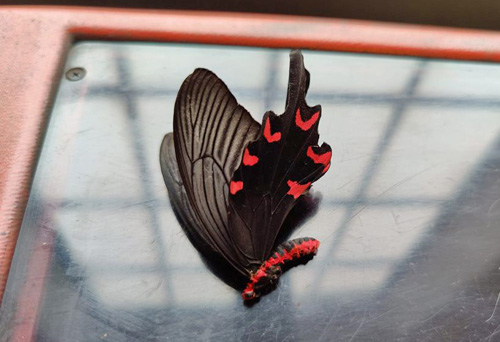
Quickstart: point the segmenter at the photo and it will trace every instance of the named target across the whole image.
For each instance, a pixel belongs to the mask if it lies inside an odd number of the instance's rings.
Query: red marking
[[[275,256],[275,262],[278,264],[285,264],[283,263],[287,260],[285,258],[278,253],[276,251]]]
[[[284,261],[282,262],[286,262],[286,260],[292,261],[293,260],[293,256],[291,254],[290,255],[288,251],[284,251],[283,259]]]
[[[300,109],[299,107],[296,112],[296,116],[295,121],[297,126],[301,128],[302,130],[306,131],[308,130],[315,124],[319,117],[319,111],[312,115],[312,116],[309,120],[305,121],[303,121],[301,116]]]
[[[231,181],[230,184],[230,192],[233,196],[235,194],[242,189],[243,189],[243,182],[241,181]]]
[[[309,182],[305,184],[300,184],[297,182],[289,180],[287,183],[290,188],[290,190],[286,193],[292,195],[293,195],[294,199],[297,199],[302,193],[308,189],[311,184],[311,182]]]
[[[316,164],[321,164],[325,165],[325,167],[322,172],[323,174],[327,172],[330,167],[330,162],[332,154],[332,152],[331,151],[324,153],[320,155],[317,154],[313,151],[312,146],[309,146],[307,152],[307,156],[311,158]]]
[[[326,167],[330,162],[331,157],[332,153],[331,151],[324,153],[320,155],[317,154],[313,151],[312,146],[309,146],[307,150],[307,156],[311,158],[316,164],[322,164]]]
[[[329,169],[331,165],[330,162],[324,169],[322,172],[323,174],[327,172]]]
[[[318,240],[311,238],[307,241],[303,240],[298,244],[296,244],[289,250],[284,249],[283,257],[277,252],[260,266],[260,268],[251,276],[250,281],[245,289],[242,293],[242,298],[245,300],[250,300],[256,298],[258,294],[255,294],[254,287],[262,278],[267,276],[267,270],[271,267],[280,264],[284,265],[289,259],[290,261],[311,254],[315,254],[320,244]]]
[[[251,156],[247,147],[244,152],[243,160],[243,164],[247,166],[252,166],[256,164],[259,160],[260,159],[256,156]]]
[[[273,134],[271,134],[271,129],[269,117],[268,116],[265,123],[264,132],[264,136],[269,143],[271,143],[279,141],[281,138],[281,134],[280,132],[276,132]]]

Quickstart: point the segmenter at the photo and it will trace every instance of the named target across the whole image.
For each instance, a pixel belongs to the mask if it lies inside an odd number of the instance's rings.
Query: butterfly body
[[[221,257],[237,272],[249,281],[242,295],[245,300],[255,299],[275,286],[283,270],[290,264],[310,257],[315,254],[319,244],[317,240],[310,238],[295,239],[276,246],[277,237],[288,214],[298,200],[330,167],[331,149],[327,144],[317,145],[319,135],[317,129],[321,115],[321,106],[310,107],[304,102],[309,83],[309,74],[303,65],[303,58],[300,51],[291,51],[290,74],[286,108],[282,115],[266,112],[260,126],[243,107],[239,105],[224,83],[213,73],[204,69],[198,69],[185,80],[177,97],[174,115],[174,133],[166,136],[161,147],[160,158],[162,170],[172,203],[185,228],[197,247],[203,246]]]
[[[278,280],[282,273],[283,269],[310,257],[312,258],[316,253],[320,243],[314,238],[305,237],[287,241],[279,245],[276,250],[269,259],[264,262],[256,271],[251,272],[250,280],[246,287],[242,293],[243,300],[250,300],[254,299],[267,291],[277,285]]]

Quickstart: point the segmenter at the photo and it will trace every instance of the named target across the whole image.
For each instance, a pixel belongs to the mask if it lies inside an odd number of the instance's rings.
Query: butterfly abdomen
[[[312,258],[316,253],[320,243],[318,240],[308,237],[304,237],[287,241],[279,245],[269,259],[264,262],[256,271],[252,273],[250,280],[242,294],[243,300],[252,300],[276,286],[279,278],[284,270]]]
[[[288,262],[294,260],[298,258],[312,254],[316,254],[318,248],[320,243],[319,241],[313,238],[308,237],[304,237],[287,241],[281,244],[277,247],[276,251],[269,260],[270,262],[274,263],[278,263],[284,265]]]

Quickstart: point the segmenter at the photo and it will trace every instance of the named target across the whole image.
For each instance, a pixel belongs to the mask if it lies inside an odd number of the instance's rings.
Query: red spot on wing
[[[312,116],[309,120],[303,121],[301,116],[300,109],[299,107],[296,112],[296,116],[295,121],[297,126],[301,128],[302,130],[306,131],[308,130],[315,124],[319,117],[319,111],[312,115]]]
[[[269,117],[268,116],[265,123],[264,132],[264,136],[269,143],[271,143],[279,141],[281,138],[281,134],[280,132],[276,132],[273,134],[271,134],[271,129]]]
[[[287,194],[291,195],[296,199],[305,191],[308,189],[311,184],[311,182],[309,182],[305,184],[300,184],[297,182],[289,180],[287,183],[290,188]]]
[[[323,174],[327,172],[329,169],[331,165],[330,162],[324,169],[322,172]]]
[[[259,160],[260,159],[256,156],[251,156],[247,147],[244,152],[243,160],[243,164],[247,166],[252,166],[256,164]]]
[[[331,157],[332,153],[331,151],[324,153],[320,155],[317,154],[313,151],[312,146],[309,146],[307,150],[307,156],[311,158],[316,164],[322,164],[326,167],[330,162]]]
[[[235,194],[239,191],[243,189],[243,182],[241,181],[231,181],[230,184],[230,192],[233,196]]]

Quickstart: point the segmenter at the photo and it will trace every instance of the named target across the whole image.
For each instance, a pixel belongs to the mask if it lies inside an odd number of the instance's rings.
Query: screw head
[[[75,67],[68,70],[65,75],[66,75],[66,79],[70,81],[78,81],[84,78],[86,74],[86,70],[83,68],[79,67]]]

